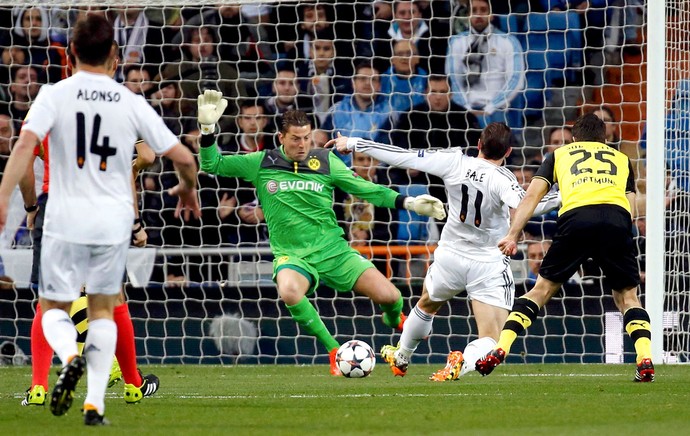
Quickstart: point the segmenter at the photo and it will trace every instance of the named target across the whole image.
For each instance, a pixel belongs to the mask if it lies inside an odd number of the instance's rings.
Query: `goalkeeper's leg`
[[[335,364],[335,352],[338,348],[339,344],[329,331],[319,316],[315,308],[309,301],[306,295],[312,284],[311,277],[307,278],[308,273],[300,268],[295,268],[291,267],[280,269],[276,274],[276,281],[280,298],[283,300],[292,317],[305,332],[316,337],[319,342],[324,346],[329,353],[330,361],[330,370],[332,375],[340,375],[340,372]]]
[[[386,325],[402,332],[406,317],[402,312],[403,305],[404,303],[400,291],[379,271],[373,267],[364,270],[357,279],[353,287],[353,291],[366,296],[379,306],[383,312],[383,321]]]

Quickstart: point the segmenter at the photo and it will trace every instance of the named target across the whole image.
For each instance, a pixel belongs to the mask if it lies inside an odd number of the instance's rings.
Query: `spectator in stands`
[[[416,46],[409,40],[399,40],[393,42],[393,56],[391,62],[391,66],[381,77],[381,93],[388,96],[391,100],[391,105],[396,112],[406,112],[416,105],[424,102],[428,76],[428,72],[419,66],[419,59]]]
[[[298,92],[297,79],[293,61],[279,61],[276,65],[276,76],[273,82],[273,95],[267,99],[265,103],[266,114],[271,118],[271,130],[276,131],[279,124],[278,118],[288,110],[300,110],[312,117],[313,111],[313,103],[311,98]]]
[[[385,245],[397,239],[398,210],[376,207],[368,201],[336,189],[334,196],[335,200],[334,207],[338,221],[345,232],[345,236],[352,246]],[[395,190],[394,186],[401,182],[394,177],[401,173],[397,172],[392,173],[379,165],[378,161],[363,153],[354,152],[352,156],[352,169],[355,175],[365,180],[391,187]],[[387,274],[386,258],[373,257],[371,260],[380,272]]]
[[[478,119],[482,128],[493,121],[504,122],[517,128],[516,121],[507,116],[512,101],[525,86],[525,68],[523,50],[517,39],[494,28],[491,24],[491,6],[488,0],[471,0],[471,27],[469,31],[451,37],[449,44],[446,71],[450,78],[454,101],[472,112]]]
[[[31,65],[43,74],[50,84],[59,81],[62,77],[61,68],[64,64],[64,50],[60,47],[52,45],[49,36],[49,19],[46,9],[40,6],[17,6],[12,9],[12,14],[15,21],[12,30],[7,32],[0,40],[0,45],[2,49],[2,63],[9,67],[16,65]],[[6,84],[10,75],[5,75],[2,79]]]
[[[604,29],[605,39],[605,59],[607,65],[619,65],[623,60],[624,54],[639,55],[641,51],[641,33],[643,30],[645,11],[645,1],[641,0],[609,0],[608,5],[610,10],[608,20],[609,25]]]
[[[538,161],[536,165],[510,165],[509,167],[511,171],[515,176],[519,184],[526,190],[535,174],[539,164]]]
[[[665,151],[667,168],[670,172],[675,184],[679,190],[683,200],[687,202],[690,195],[690,93],[690,79],[679,80],[676,86],[671,109],[666,115],[666,142]],[[642,146],[646,149],[646,137]],[[690,210],[686,202],[685,211]]]
[[[242,51],[248,44],[242,43],[249,40],[250,36],[248,26],[243,26],[240,12],[241,8],[239,5],[219,5],[214,8],[205,8],[200,13],[195,15],[184,21],[184,28],[197,28],[203,26],[213,30],[215,34],[214,40],[221,41],[218,48],[218,52],[221,59],[228,62],[238,62],[241,58]],[[177,46],[182,45],[183,33],[181,32],[173,38],[171,42],[173,46]]]
[[[206,89],[213,89],[221,91],[229,102],[227,114],[232,115],[237,114],[237,98],[245,97],[247,93],[243,82],[239,80],[238,72],[232,64],[218,57],[216,35],[210,26],[203,25],[202,27],[186,27],[183,32],[182,47],[183,56],[181,62],[171,64],[166,67],[163,73],[164,80],[180,81],[183,98],[192,100]],[[223,119],[222,123],[233,124]]]
[[[572,128],[569,126],[557,126],[559,127],[554,127],[549,130],[545,141],[543,151],[543,155],[551,153],[561,146],[569,144],[573,142]]]
[[[151,76],[149,70],[139,65],[131,64],[124,67],[123,72],[123,76],[124,80],[123,85],[136,94],[146,96],[147,91],[152,88]]]
[[[450,0],[451,6],[451,30],[452,34],[459,34],[470,30],[470,0]]]
[[[312,43],[317,32],[321,32],[327,29],[332,29],[332,10],[330,10],[330,5],[318,2],[305,2],[298,6],[298,18],[297,26],[290,26],[284,30],[288,31],[296,29],[297,35],[282,35],[281,39],[286,40],[283,44],[287,58],[299,61],[305,61],[311,58]]]
[[[9,107],[9,112],[13,120],[15,132],[19,132],[22,123],[30,107],[31,102],[34,100],[38,93],[41,85],[39,71],[37,67],[30,65],[21,65],[11,68],[11,82],[9,88],[9,92],[11,99]]]
[[[130,64],[137,64],[157,68],[165,60],[163,56],[163,34],[160,27],[151,25],[143,7],[135,7],[125,6],[117,11],[117,15],[113,23],[115,34],[115,40],[120,48],[121,71],[116,78],[123,79],[122,69]]]
[[[347,95],[352,94],[352,86],[349,78],[352,74],[350,68],[345,68],[345,64],[337,63],[336,45],[334,40],[334,36],[330,28],[316,32],[311,43],[310,57],[308,61],[299,63],[298,75],[301,93],[311,97],[314,113],[319,123],[323,123],[328,114],[328,110]]]
[[[666,116],[666,134],[665,155],[667,168],[670,172],[669,185],[675,185],[675,192],[670,195],[667,189],[667,208],[671,213],[667,215],[666,232],[668,236],[667,243],[668,250],[673,254],[672,266],[675,271],[674,280],[682,280],[678,285],[678,289],[687,289],[690,284],[690,237],[688,231],[690,227],[690,86],[690,79],[679,80],[676,86],[671,109]]]
[[[264,2],[254,4],[247,3],[240,5],[240,22],[243,29],[240,35],[243,39],[241,40],[239,69],[240,75],[246,82],[246,87],[250,95],[257,95],[264,96],[270,94],[271,85],[274,72],[273,64],[278,56],[278,40],[276,23],[280,23],[275,6]]]
[[[467,152],[477,144],[481,130],[478,125],[476,117],[451,100],[450,88],[447,77],[443,75],[431,75],[428,80],[425,101],[418,104],[410,111],[400,116],[393,134],[393,143],[405,148],[438,148],[461,147],[468,148]]]
[[[527,276],[525,279],[525,285],[532,287],[536,282],[536,280],[539,273],[539,269],[546,253],[551,245],[551,241],[547,239],[540,239],[536,240],[532,239],[527,242],[527,248],[526,253],[528,264]]]
[[[196,140],[199,134],[197,122],[195,121],[196,111],[195,105],[188,104],[181,99],[182,95],[177,81],[163,81],[158,84],[158,91],[151,93],[150,100],[151,105],[158,111],[165,123],[172,132],[179,137],[182,143],[197,149]]]
[[[4,172],[10,153],[14,135],[14,128],[11,117],[5,113],[0,113],[0,177]]]
[[[392,124],[392,108],[388,97],[380,94],[380,79],[378,71],[366,62],[359,62],[352,80],[354,92],[332,106],[322,128],[333,135],[338,132],[345,136],[355,136],[389,144],[389,134]],[[351,160],[350,155],[340,156],[346,164],[350,164]]]
[[[422,68],[433,73],[441,73],[443,69],[447,40],[443,35],[431,35],[429,24],[423,18],[418,2],[411,0],[394,0],[393,5],[393,18],[389,25],[385,20],[375,27],[374,42],[372,48],[372,54],[374,58],[374,64],[380,72],[389,69],[392,52],[392,42],[400,40],[409,40],[416,46]]]
[[[542,8],[545,12],[570,10],[579,13],[583,18],[585,58],[584,81],[586,85],[599,86],[603,83],[604,49],[604,32],[608,25],[607,15],[612,9],[613,0],[540,0]],[[591,88],[587,86],[586,90],[588,99],[591,95]]]
[[[592,112],[606,124],[606,141],[607,145],[617,149],[619,148],[620,144],[619,127],[617,121],[613,112],[611,108],[607,106],[601,106]]]
[[[256,197],[254,186],[249,182],[238,179],[227,179],[219,177],[227,188],[233,183],[235,203],[234,216],[226,218],[228,226],[223,231],[223,240],[227,243],[246,245],[253,245],[267,243],[268,239],[268,233],[262,208]],[[219,136],[218,146],[223,153],[235,154],[240,153],[249,153],[276,148],[273,132],[266,131],[270,124],[269,118],[265,113],[265,108],[262,100],[252,99],[247,99],[240,104],[240,112],[236,119],[239,131],[228,140],[221,141]]]
[[[372,244],[377,245],[386,244],[395,239],[397,234],[394,224],[397,220],[398,210],[383,208],[377,208],[372,204],[353,195],[338,191],[336,198],[337,204],[342,204],[342,211],[338,210],[336,212],[340,219],[344,220],[346,236],[351,246],[360,246]],[[378,161],[363,153],[354,152],[352,158],[352,169],[357,176],[377,184],[392,185],[387,170],[379,166]]]
[[[217,141],[222,152],[231,154],[242,153],[247,153],[276,148],[273,136],[273,132],[266,130],[270,123],[269,117],[265,114],[265,108],[262,101],[255,99],[247,99],[240,104],[240,114],[235,118],[240,132],[227,139]]]
[[[371,40],[371,33],[369,33],[367,39],[363,39],[359,31],[366,26],[354,16],[354,10],[362,5],[355,6],[348,2],[325,2],[321,0],[308,0],[300,2],[296,9],[293,3],[284,2],[279,17],[279,32],[285,57],[299,62],[303,62],[311,58],[312,43],[318,33],[328,32],[334,35],[335,50],[344,61],[351,60],[354,56],[354,46]]]

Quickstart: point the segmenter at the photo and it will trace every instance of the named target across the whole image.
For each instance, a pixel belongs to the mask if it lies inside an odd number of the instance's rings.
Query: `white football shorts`
[[[44,235],[42,240],[41,255],[41,263],[39,273],[39,296],[46,299],[62,302],[70,302],[79,298],[82,285],[86,285],[86,294],[96,294],[115,295],[119,293],[125,270],[129,241],[114,245],[90,245],[67,242]]]
[[[439,247],[434,253],[434,261],[428,271],[425,281],[425,285],[431,301],[446,301],[466,290],[469,298],[494,306],[512,310],[515,290],[512,272],[508,258],[493,262],[479,261],[467,258],[443,247]]]

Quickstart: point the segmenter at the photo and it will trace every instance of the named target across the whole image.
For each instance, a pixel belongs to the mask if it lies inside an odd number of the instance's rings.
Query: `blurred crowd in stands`
[[[311,1],[179,7],[78,7],[20,6],[0,8],[0,169],[2,173],[11,143],[42,84],[57,82],[66,76],[65,48],[72,23],[83,13],[102,13],[114,23],[121,62],[115,79],[145,97],[185,145],[197,151],[196,96],[205,89],[219,89],[231,103],[220,123],[219,146],[223,153],[245,153],[277,147],[276,134],[283,111],[296,108],[307,112],[313,121],[315,145],[322,145],[337,132],[410,148],[461,147],[472,156],[482,127],[493,121],[505,121],[514,131],[514,152],[507,164],[525,188],[546,153],[573,140],[569,126],[591,101],[591,90],[603,84],[605,67],[622,63],[626,55],[641,53],[646,2],[642,0],[500,0]],[[267,234],[262,211],[251,186],[243,181],[200,174],[201,220],[187,224],[173,217],[174,203],[165,191],[176,182],[171,164],[161,158],[139,178],[140,206],[152,246],[246,245],[267,244]],[[352,244],[433,243],[442,225],[407,212],[381,211],[346,193],[336,193],[336,214]],[[445,199],[442,185],[424,174],[387,168],[366,156],[341,156],[360,176],[413,195],[429,192]],[[621,142],[613,110],[597,105],[596,112],[609,126],[609,144],[632,156],[638,176],[642,181],[644,168],[637,143]],[[535,239],[549,239],[555,216],[548,216],[527,229]],[[687,123],[690,98],[686,85],[676,110],[687,111],[668,122]],[[684,161],[686,181],[671,180],[672,189],[687,191],[688,158]],[[13,243],[25,243],[20,234],[11,236]],[[684,150],[686,159],[689,139],[682,137]]]

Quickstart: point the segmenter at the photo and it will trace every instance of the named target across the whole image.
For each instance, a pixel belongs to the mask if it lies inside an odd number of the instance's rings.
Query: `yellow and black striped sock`
[[[508,354],[513,343],[519,334],[531,325],[538,315],[540,307],[533,301],[526,297],[520,297],[515,302],[513,308],[506,321],[500,335],[496,348],[500,348]]]
[[[637,355],[636,362],[639,364],[643,359],[652,357],[651,350],[651,334],[650,319],[646,310],[640,307],[628,308],[624,314],[624,323],[626,331],[632,339]]]

